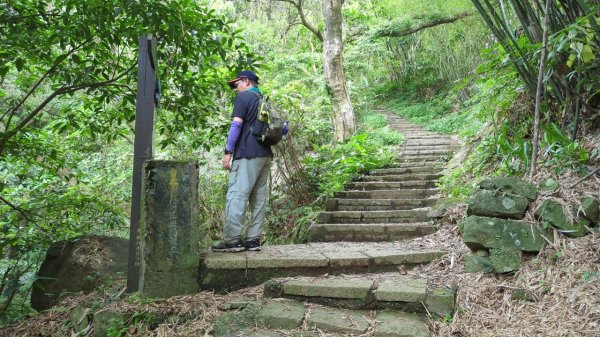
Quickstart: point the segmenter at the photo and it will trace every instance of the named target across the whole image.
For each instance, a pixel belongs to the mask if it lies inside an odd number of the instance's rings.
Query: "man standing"
[[[217,252],[237,252],[247,250],[256,251],[260,250],[260,240],[268,195],[268,183],[273,153],[270,146],[259,143],[253,134],[251,128],[257,119],[260,93],[258,86],[259,77],[253,72],[246,70],[240,72],[235,79],[228,81],[229,86],[237,91],[232,114],[233,118],[224,151],[224,155],[222,159],[223,168],[230,171],[230,178],[226,201],[226,222],[223,228],[223,241],[211,246],[211,250]],[[248,202],[250,202],[251,222],[248,226],[244,242],[242,242],[242,233],[244,226],[245,213]]]

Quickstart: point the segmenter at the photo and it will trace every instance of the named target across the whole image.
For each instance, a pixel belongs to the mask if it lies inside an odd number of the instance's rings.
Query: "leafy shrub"
[[[306,157],[303,162],[307,171],[309,180],[316,188],[316,195],[332,196],[334,192],[342,190],[345,184],[349,182],[353,176],[361,172],[390,165],[394,158],[392,153],[383,149],[382,144],[375,141],[366,133],[362,133],[352,137],[347,141],[336,146],[328,145],[317,148],[314,156]]]

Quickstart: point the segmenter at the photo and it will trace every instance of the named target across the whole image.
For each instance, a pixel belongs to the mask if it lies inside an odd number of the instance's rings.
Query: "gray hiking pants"
[[[251,218],[251,222],[247,228],[246,239],[251,239],[260,238],[265,217],[265,212],[268,195],[268,183],[272,158],[270,157],[257,157],[259,158],[243,159],[234,160],[231,168],[229,186],[227,193],[225,210],[227,219],[223,229],[223,237],[224,241],[229,242],[241,238],[244,225],[245,213],[248,202],[250,203]]]

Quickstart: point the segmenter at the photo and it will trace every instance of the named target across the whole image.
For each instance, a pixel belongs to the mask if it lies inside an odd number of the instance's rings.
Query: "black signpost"
[[[156,48],[157,44],[156,38],[151,35],[139,37],[138,74],[138,87],[136,101],[136,108],[135,131],[131,213],[127,284],[127,292],[134,292],[138,290],[139,284],[139,262],[138,235],[140,223],[142,186],[142,175],[143,165],[145,161],[153,158],[153,137],[155,110],[157,105],[160,92],[158,77],[158,66]]]

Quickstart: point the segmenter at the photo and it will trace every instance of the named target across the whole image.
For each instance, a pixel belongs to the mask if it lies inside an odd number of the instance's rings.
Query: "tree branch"
[[[56,90],[51,94],[31,112],[14,128],[6,131],[0,140],[0,155],[4,152],[4,147],[8,140],[16,134],[22,129],[35,117],[56,97],[65,94],[88,88],[92,89],[111,85],[127,75],[127,74],[136,67],[132,66],[120,75],[112,79],[103,82],[87,83],[69,86],[64,86]]]
[[[26,220],[31,221],[31,220],[27,215],[24,210],[23,210],[19,207],[11,203],[6,199],[4,197],[0,196],[0,201],[4,202],[7,205],[14,210],[19,212]]]
[[[55,71],[59,64],[63,62],[66,58],[85,45],[93,39],[88,39],[61,56],[57,58],[55,62],[33,86],[19,102],[13,107],[4,114],[0,120],[4,118],[8,113],[9,117],[8,120],[5,124],[6,129],[8,129],[13,116],[16,112],[33,93],[41,84],[43,81]]]
[[[399,30],[392,29],[393,27],[385,29],[379,31],[374,35],[377,37],[400,37],[410,35],[422,30],[433,27],[439,25],[450,23],[464,18],[472,15],[472,13],[465,12],[448,17],[436,19],[422,24],[415,27],[411,27]]]
[[[303,10],[302,5],[302,0],[276,0],[274,1],[286,2],[291,4],[296,8],[301,20],[302,24],[310,31],[322,42],[323,42],[323,36],[321,32],[310,22],[307,19]]]

